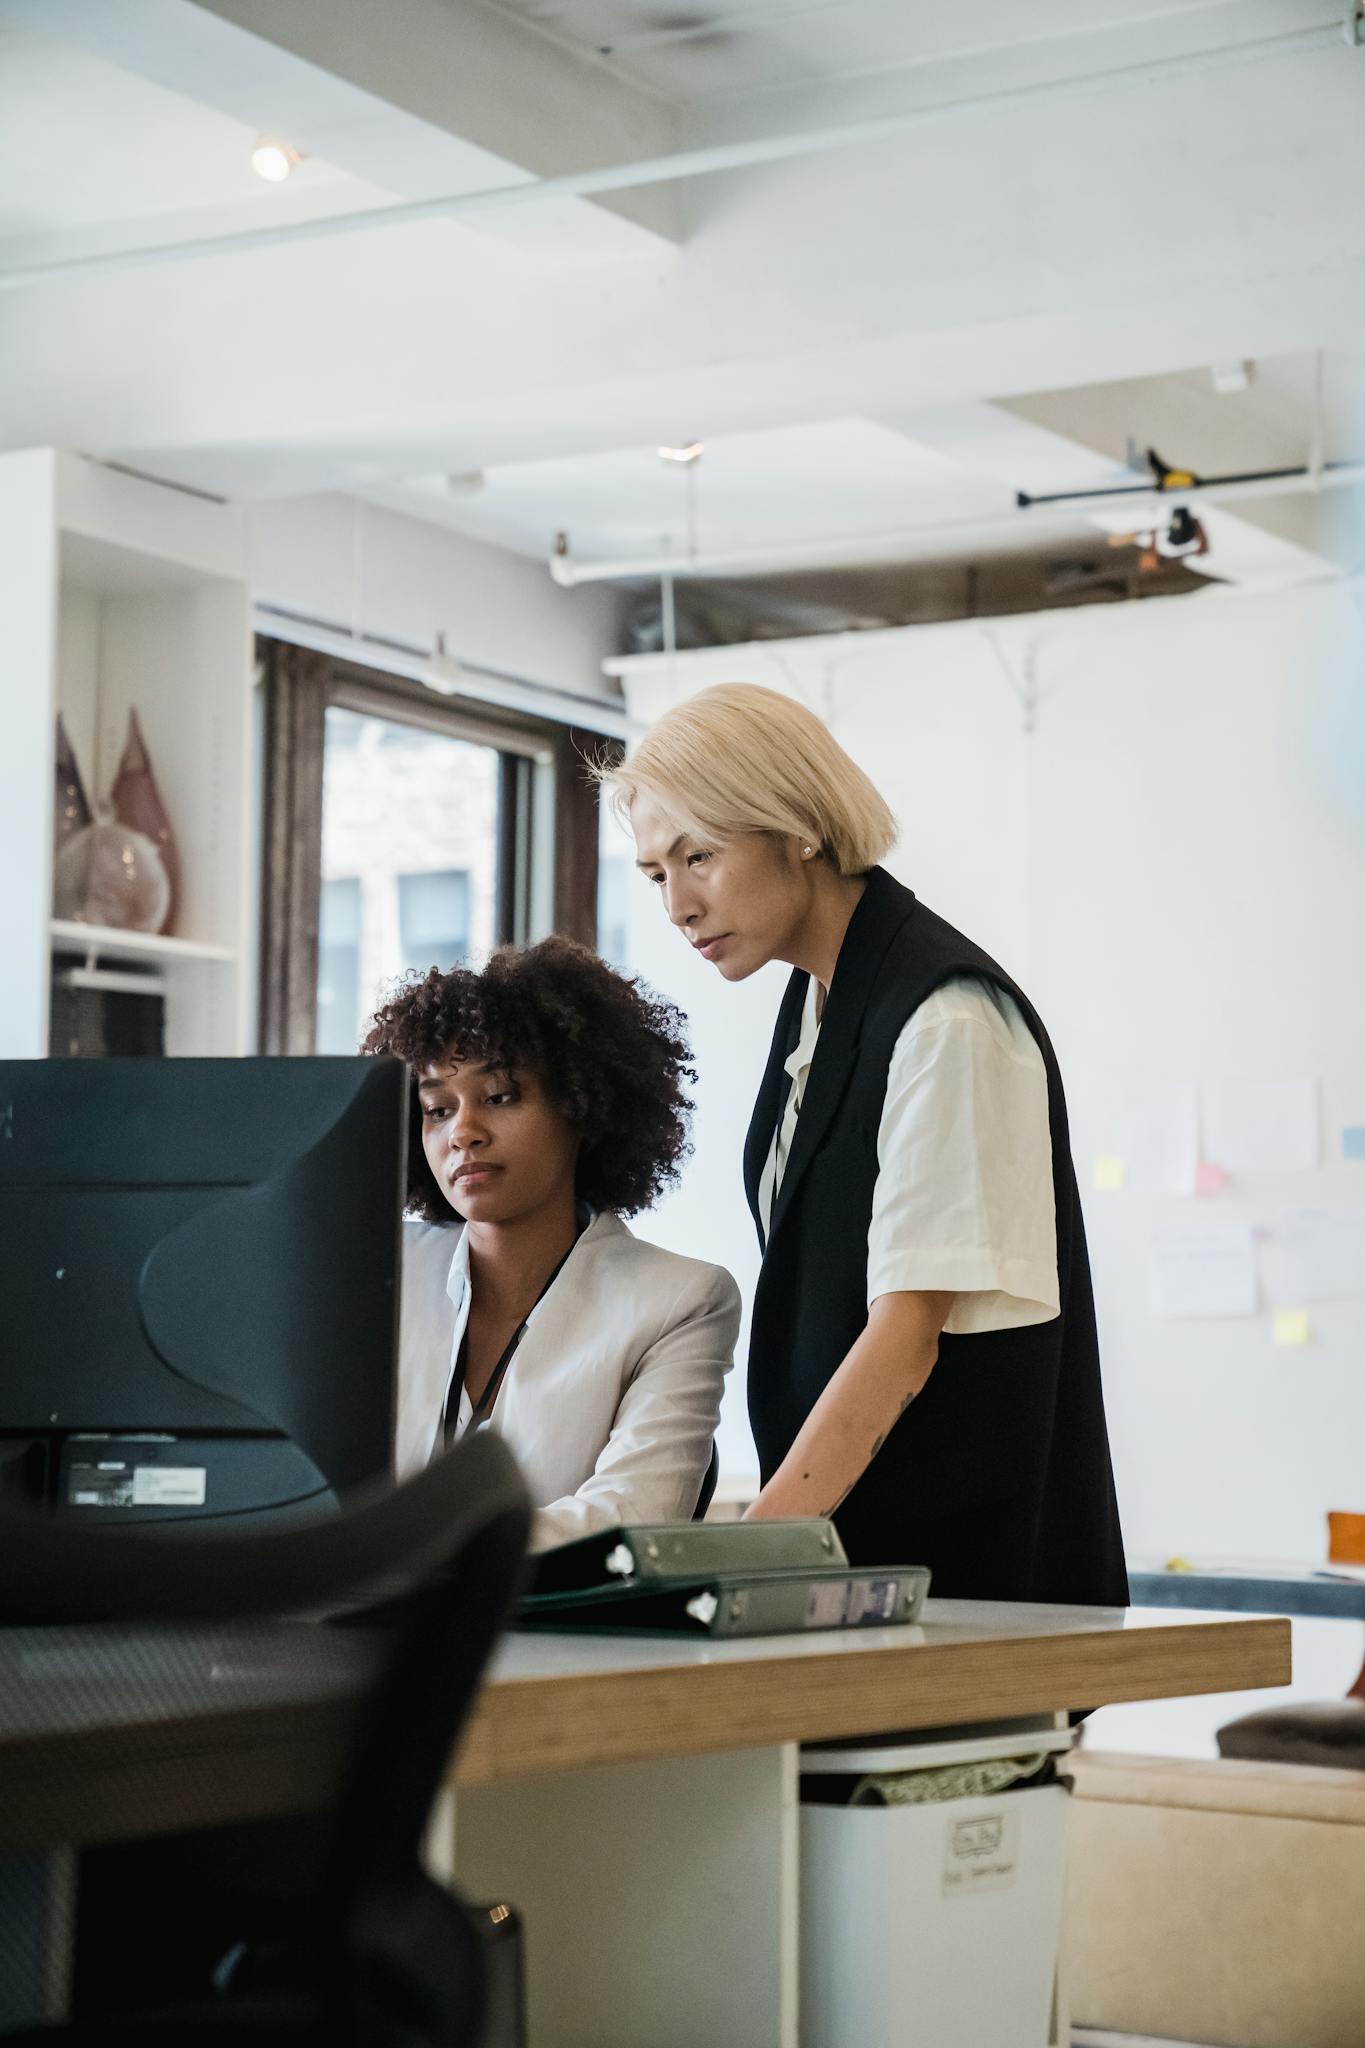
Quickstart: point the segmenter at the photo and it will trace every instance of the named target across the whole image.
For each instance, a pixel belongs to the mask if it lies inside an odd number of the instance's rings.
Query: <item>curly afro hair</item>
[[[451,1222],[451,1211],[425,1159],[416,1078],[428,1065],[454,1056],[535,1072],[550,1099],[580,1136],[575,1192],[594,1207],[628,1216],[646,1208],[674,1181],[688,1150],[688,1123],[693,1105],[683,1086],[696,1080],[682,1012],[639,982],[619,975],[587,948],[557,936],[524,948],[505,946],[494,953],[482,971],[461,967],[408,978],[376,1012],[361,1050],[401,1056],[409,1069],[408,1212],[439,1222]]]

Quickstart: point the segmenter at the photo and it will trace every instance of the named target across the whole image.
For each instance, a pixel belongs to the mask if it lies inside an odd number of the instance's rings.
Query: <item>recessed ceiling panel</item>
[[[710,551],[795,543],[825,535],[853,536],[1010,510],[1013,496],[1003,483],[872,420],[850,418],[729,437],[711,442],[691,470],[663,461],[651,447],[564,461],[507,465],[479,478],[422,478],[411,487],[450,524],[478,538],[532,554],[548,554],[557,531],[565,531],[578,558]],[[684,446],[688,438],[685,422],[668,440]]]
[[[1323,10],[1296,0],[1087,0],[1039,0],[1025,9],[1010,0],[801,0],[646,0],[494,0],[500,11],[528,23],[581,54],[590,54],[636,83],[684,104],[697,105],[741,95],[816,88],[823,84],[960,60],[999,58],[1056,40],[1078,46],[1063,58],[1060,69],[1084,68],[1087,47],[1103,64],[1106,39],[1131,36],[1157,54],[1169,45],[1218,44],[1320,23]]]

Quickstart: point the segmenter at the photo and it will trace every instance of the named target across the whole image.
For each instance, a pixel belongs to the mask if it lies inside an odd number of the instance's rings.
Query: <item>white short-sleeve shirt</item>
[[[1041,1052],[1013,997],[975,977],[950,980],[934,992],[908,1019],[893,1050],[878,1137],[878,1172],[869,1233],[868,1300],[896,1291],[949,1291],[957,1297],[944,1329],[954,1335],[1022,1327],[1052,1320],[1060,1311],[1047,1077]],[[811,978],[797,1047],[785,1063],[793,1085],[760,1182],[759,1200],[765,1233],[792,1144],[819,1033],[818,984]]]

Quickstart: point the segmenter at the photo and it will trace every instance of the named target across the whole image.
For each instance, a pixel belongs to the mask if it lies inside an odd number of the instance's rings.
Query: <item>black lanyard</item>
[[[545,1282],[531,1310],[510,1338],[472,1410],[468,1427],[471,1431],[481,1425],[491,1413],[507,1371],[529,1327],[530,1318],[555,1283],[577,1243],[580,1232]],[[466,1331],[462,1337],[455,1368],[447,1395],[441,1431],[446,1442],[453,1441],[458,1431],[460,1402],[464,1386],[467,1338],[467,1318]],[[472,1280],[466,1283],[472,1290]]]

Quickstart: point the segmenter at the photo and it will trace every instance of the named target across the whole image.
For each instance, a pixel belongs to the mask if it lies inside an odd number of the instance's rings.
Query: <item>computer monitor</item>
[[[360,1058],[120,1059],[0,1061],[0,1485],[61,1512],[94,1520],[170,1520],[312,1509],[392,1467],[407,1087],[401,1060]]]

